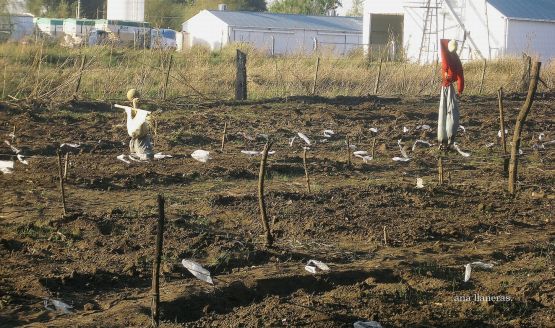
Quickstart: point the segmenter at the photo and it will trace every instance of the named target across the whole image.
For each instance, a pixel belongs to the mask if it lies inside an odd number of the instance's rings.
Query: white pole
[[[78,0],[77,5],[77,13],[76,18],[79,19],[80,19],[80,10],[81,0]]]

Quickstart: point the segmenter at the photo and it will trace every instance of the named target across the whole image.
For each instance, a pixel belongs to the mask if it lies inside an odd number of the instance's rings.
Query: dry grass
[[[168,99],[184,98],[190,101],[231,99],[234,94],[235,64],[235,51],[238,47],[248,54],[247,62],[249,99],[258,99],[307,95],[311,93],[317,55],[321,58],[316,91],[316,95],[327,97],[343,96],[363,96],[373,93],[379,62],[368,62],[359,52],[339,58],[327,53],[308,56],[300,54],[283,57],[270,57],[246,45],[239,44],[214,53],[202,48],[194,48],[184,53],[173,53],[173,65],[170,75]],[[5,44],[0,46],[0,53],[3,72],[2,98],[39,99],[53,102],[69,100],[73,97],[80,70],[81,56],[86,56],[86,63],[78,95],[82,98],[103,100],[124,99],[125,90],[134,86],[142,91],[143,97],[157,100],[161,97],[170,53],[157,50],[138,50],[115,48],[109,46],[77,49],[68,49],[50,45],[29,45]],[[420,65],[403,62],[383,62],[379,95],[436,95],[439,84],[439,68],[435,65]],[[524,64],[516,57],[488,62],[482,94],[494,94],[499,87],[504,87],[507,92],[517,92]],[[465,64],[466,94],[479,94],[483,62],[470,62]],[[551,88],[555,83],[555,63],[544,63],[541,76]]]

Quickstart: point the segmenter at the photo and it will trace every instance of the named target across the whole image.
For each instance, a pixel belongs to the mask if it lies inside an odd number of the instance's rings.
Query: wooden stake
[[[310,180],[307,165],[307,150],[308,149],[304,148],[303,155],[303,164],[305,172],[305,176],[307,188],[308,193],[311,193]]]
[[[224,128],[221,141],[221,152],[225,151],[224,150],[226,138],[227,130],[227,122],[224,123]]]
[[[6,83],[7,67],[7,65],[5,65],[4,68],[3,81],[2,98],[3,100],[5,96]]]
[[[314,76],[313,80],[312,89],[311,95],[314,95],[315,93],[317,81],[319,69],[320,61],[320,57],[317,57],[316,63]]]
[[[271,247],[273,243],[273,238],[268,221],[266,210],[266,207],[264,195],[264,181],[265,177],[268,152],[271,146],[272,146],[272,142],[267,142],[264,148],[262,159],[260,164],[259,179],[258,190],[259,206],[261,219],[265,230],[265,241],[267,247]]]
[[[38,60],[38,64],[36,76],[35,86],[32,93],[32,96],[36,96],[37,93],[39,88],[41,65],[42,67],[42,60],[43,52],[44,42],[41,43],[40,54]]]
[[[163,93],[163,100],[166,100],[167,92],[167,90],[169,82],[170,73],[173,61],[173,55],[170,55],[169,64],[166,73],[164,86]]]
[[[350,167],[351,163],[351,155],[350,138],[348,135],[346,138],[347,145],[348,161],[349,162],[347,162]]]
[[[438,181],[440,185],[444,183],[444,171],[443,166],[442,157],[440,154],[438,161]]]
[[[479,90],[479,94],[481,95],[483,90],[483,86],[486,72],[487,62],[485,58],[483,62],[483,67],[482,72],[480,85]]]
[[[151,292],[152,300],[151,307],[152,325],[157,328],[159,324],[159,303],[160,299],[159,286],[159,279],[160,265],[162,253],[163,245],[163,239],[164,227],[165,215],[164,210],[165,200],[163,195],[159,194],[158,197],[158,204],[159,214],[157,228],[156,243],[155,256],[153,265],[152,286]]]
[[[375,149],[376,143],[376,139],[374,136],[372,143],[371,155],[373,160],[375,160]]]
[[[437,57],[434,62],[433,71],[432,71],[430,84],[431,88],[431,94],[433,95],[435,92],[436,88],[436,84],[434,83],[436,75],[437,75],[437,68],[439,63]]]
[[[525,92],[529,89],[529,85],[531,76],[531,71],[532,62],[531,57],[525,54],[523,57],[524,64],[523,70],[523,74],[521,80],[520,86],[520,90],[521,92]]]
[[[62,207],[64,217],[67,213],[66,208],[65,190],[64,185],[64,179],[62,169],[62,163],[61,154],[59,150],[57,153],[58,160],[59,174],[60,187],[61,193]]]
[[[516,190],[516,185],[518,166],[518,160],[522,129],[534,101],[538,83],[541,65],[541,62],[534,62],[532,69],[532,73],[530,82],[526,101],[521,108],[516,123],[512,143],[511,155],[509,167],[509,173],[508,192],[514,195]]]
[[[380,81],[381,77],[382,65],[382,58],[380,57],[378,72],[378,74],[375,83],[374,90],[374,94],[377,94],[379,89]]]
[[[235,100],[247,100],[247,70],[246,72],[247,55],[238,49],[237,48],[236,63],[236,81]]]
[[[501,142],[503,153],[504,168],[504,172],[508,173],[509,162],[509,158],[507,156],[507,150],[505,134],[504,114],[503,97],[503,88],[498,89],[498,101],[500,125],[501,137]]]
[[[387,238],[388,240],[387,236],[387,233],[386,226],[383,226],[383,238],[384,244],[386,247],[388,243]]]
[[[83,55],[81,59],[81,63],[78,77],[76,87],[75,86],[74,98],[76,98],[78,94],[78,92],[80,88],[83,72],[86,60],[86,55]]]
[[[65,155],[64,172],[63,177],[65,181],[67,178],[68,167],[69,161],[69,153],[66,153]]]

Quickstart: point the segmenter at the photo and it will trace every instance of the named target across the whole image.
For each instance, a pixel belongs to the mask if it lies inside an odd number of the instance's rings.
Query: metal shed
[[[484,58],[489,59],[525,53],[538,56],[541,60],[549,60],[555,56],[555,44],[552,39],[555,34],[555,1],[550,0],[390,0],[386,2],[379,0],[367,0],[365,4],[363,38],[366,51],[372,52],[386,47],[393,39],[399,49],[403,49],[407,58],[413,61],[430,62],[438,59],[439,38],[456,38],[462,46],[460,49],[462,60],[470,60]]]
[[[270,54],[283,54],[299,52],[310,53],[318,49],[328,49],[340,55],[346,54],[355,49],[361,47],[362,29],[362,19],[354,17],[294,15],[288,14],[278,14],[263,12],[243,12],[203,10],[183,24],[184,40],[183,44],[185,49],[195,45],[204,45],[213,50],[218,50],[227,44],[234,42],[242,42],[251,44],[257,48],[266,51]]]
[[[34,22],[36,27],[38,31],[47,36],[57,38],[62,38],[66,35],[63,30],[63,19],[47,18],[34,18]]]
[[[69,18],[64,20],[63,27],[64,33],[73,37],[78,37],[87,36],[91,30],[95,28],[96,21],[91,19],[79,19]]]

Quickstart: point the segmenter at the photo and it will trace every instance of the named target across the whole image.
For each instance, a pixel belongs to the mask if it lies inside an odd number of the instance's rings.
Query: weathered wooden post
[[[226,138],[227,130],[227,122],[224,123],[224,128],[221,141],[221,152],[225,151],[224,150]]]
[[[372,146],[371,153],[372,159],[375,159],[375,150],[376,142],[376,138],[374,137],[372,142]]]
[[[521,92],[525,92],[529,89],[529,85],[531,77],[531,71],[532,61],[531,57],[525,54],[523,56],[523,72],[520,85],[520,90]]]
[[[81,63],[79,71],[79,73],[75,90],[74,94],[74,98],[76,98],[78,94],[80,88],[83,72],[86,60],[86,55],[83,55],[81,59]]]
[[[66,152],[65,157],[64,169],[64,173],[63,176],[64,180],[67,179],[67,175],[69,162],[69,152]]]
[[[443,161],[442,154],[440,154],[438,160],[438,182],[441,186],[444,182],[444,176]]]
[[[308,193],[311,193],[310,181],[307,164],[307,149],[305,146],[303,153],[303,164],[305,172],[305,177],[307,188]]]
[[[237,48],[236,63],[236,70],[237,68],[236,77],[236,83],[235,100],[247,100],[247,74],[246,67],[247,55],[238,49]]]
[[[498,89],[498,101],[500,124],[501,138],[501,142],[503,153],[504,168],[504,172],[508,172],[509,163],[509,159],[507,156],[507,151],[505,133],[504,115],[503,96],[503,88]]]
[[[350,137],[348,136],[346,137],[347,151],[347,156],[348,154],[347,160],[348,160],[347,162],[350,167],[351,163],[351,152]]]
[[[511,155],[509,167],[509,175],[508,192],[514,195],[516,190],[516,185],[518,166],[518,161],[521,138],[522,127],[525,122],[534,101],[538,83],[541,65],[541,62],[534,62],[532,69],[531,77],[527,97],[525,102],[521,108],[516,123],[512,143]]]
[[[166,100],[167,94],[167,90],[169,82],[170,72],[172,67],[173,61],[173,55],[170,55],[168,67],[166,73],[164,86],[163,93],[163,100]]]
[[[383,60],[380,55],[379,67],[378,70],[378,74],[375,83],[374,90],[374,94],[377,94],[379,89],[380,82],[382,69],[382,64]]]
[[[158,205],[159,213],[157,225],[156,245],[154,262],[153,264],[152,287],[151,292],[152,300],[151,307],[152,325],[157,328],[159,324],[159,315],[160,317],[159,308],[160,297],[159,288],[159,279],[160,265],[163,246],[163,239],[164,227],[165,215],[164,210],[165,200],[163,195],[159,194],[158,197]]]
[[[483,90],[483,86],[486,73],[487,64],[487,60],[485,58],[483,61],[483,65],[481,78],[479,90],[479,94],[481,95]]]
[[[315,93],[317,81],[319,69],[320,61],[320,57],[317,57],[316,63],[315,70],[312,87],[311,95],[314,95]]]
[[[67,212],[66,208],[65,189],[64,184],[64,180],[61,155],[60,151],[58,150],[57,154],[58,160],[59,176],[60,186],[62,205],[63,215],[65,216]]]
[[[267,247],[271,247],[273,244],[273,238],[270,227],[268,221],[266,210],[266,205],[264,195],[264,183],[266,171],[266,167],[268,152],[271,146],[272,146],[272,142],[267,142],[264,148],[260,165],[259,178],[258,190],[259,206],[261,219],[265,230],[265,242]]]

